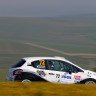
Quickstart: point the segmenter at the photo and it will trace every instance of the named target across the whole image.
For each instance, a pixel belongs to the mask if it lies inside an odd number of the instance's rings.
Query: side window
[[[66,62],[64,62],[60,61],[60,63],[62,67],[62,71],[69,72],[67,71],[71,69],[70,66],[67,65]]]
[[[49,68],[50,70],[61,71],[62,66],[61,66],[59,61],[57,60],[48,60],[47,63],[48,61]]]
[[[83,72],[83,70],[82,70],[77,67],[72,65],[72,67],[75,73],[79,72]]]
[[[31,66],[35,67],[33,68],[42,69],[47,69],[47,67],[46,60],[39,60],[31,62]]]
[[[22,59],[19,61],[14,65],[11,67],[14,68],[21,67],[26,61],[23,59]]]
[[[84,72],[82,70],[77,67],[70,64],[66,62],[62,61],[61,60],[61,65],[63,62],[63,70],[61,71],[70,72],[76,73],[79,72]]]

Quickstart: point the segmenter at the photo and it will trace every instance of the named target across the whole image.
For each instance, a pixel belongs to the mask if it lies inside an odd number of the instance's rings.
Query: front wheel
[[[87,81],[85,82],[86,86],[88,84],[96,84],[96,81],[90,80],[91,81]]]
[[[85,85],[90,84],[96,84],[96,80],[91,78],[87,79],[86,79],[79,82],[81,84],[87,84]]]

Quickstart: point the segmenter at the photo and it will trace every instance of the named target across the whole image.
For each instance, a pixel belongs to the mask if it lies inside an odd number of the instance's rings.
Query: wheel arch
[[[84,84],[88,81],[94,81],[96,84],[96,79],[92,78],[89,78],[82,80],[78,83],[83,84]]]
[[[31,81],[46,81],[46,80],[37,75],[33,73],[26,72],[22,72],[22,74],[16,75],[15,80],[16,81],[21,81],[25,79],[27,79]]]

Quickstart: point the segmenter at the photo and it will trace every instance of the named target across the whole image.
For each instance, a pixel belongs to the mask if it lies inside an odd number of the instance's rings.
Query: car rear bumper
[[[15,80],[15,76],[11,76],[7,75],[6,78],[6,80],[10,81],[14,81]]]

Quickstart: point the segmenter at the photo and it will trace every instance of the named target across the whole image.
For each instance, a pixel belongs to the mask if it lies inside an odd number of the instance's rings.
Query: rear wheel
[[[21,82],[28,83],[32,81],[28,79],[24,79],[25,80],[21,80],[23,81]]]

